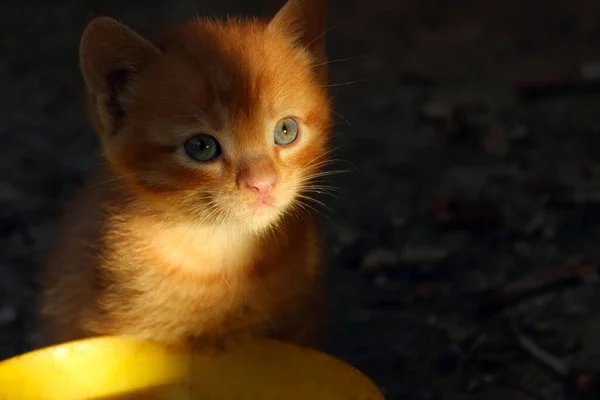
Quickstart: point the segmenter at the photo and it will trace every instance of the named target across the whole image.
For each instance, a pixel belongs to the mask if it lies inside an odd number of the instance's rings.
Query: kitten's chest
[[[146,236],[148,251],[132,264],[138,265],[134,286],[136,290],[131,307],[131,314],[150,316],[141,319],[140,324],[158,326],[188,335],[217,334],[259,325],[275,313],[278,306],[276,299],[281,300],[286,272],[284,266],[290,259],[280,259],[281,250],[273,246],[263,250],[251,237],[245,237],[230,231],[205,229],[195,230],[185,225],[162,230]]]
[[[159,266],[174,273],[188,274],[190,278],[213,281],[225,278],[228,273],[244,269],[257,261],[261,256],[256,239],[249,235],[242,234],[230,228],[212,227],[198,227],[191,225],[183,224],[162,229],[146,238],[154,258],[154,262]]]
[[[303,300],[317,274],[314,241],[288,237],[283,229],[278,241],[265,245],[232,232],[203,230],[195,231],[184,226],[164,230],[145,230],[143,237],[136,238],[136,243],[145,243],[145,251],[132,252],[130,248],[123,247],[118,258],[122,261],[132,257],[126,264],[131,266],[130,270],[122,269],[116,281],[123,284],[121,294],[115,293],[114,300],[118,303],[113,314],[129,332],[171,341],[178,338],[219,335],[230,332],[245,331],[268,334],[303,304]],[[286,243],[295,245],[286,247]]]
[[[270,271],[264,271],[259,275],[248,274],[244,271],[213,276],[209,279],[196,280],[189,276],[172,274],[155,278],[155,292],[146,291],[135,299],[132,309],[132,314],[150,316],[140,321],[140,327],[147,325],[164,331],[167,336],[179,337],[219,336],[229,332],[246,331],[265,333],[268,329],[293,303],[293,298],[297,296],[296,290],[302,286],[298,283],[290,290],[286,277],[285,268],[273,266]]]

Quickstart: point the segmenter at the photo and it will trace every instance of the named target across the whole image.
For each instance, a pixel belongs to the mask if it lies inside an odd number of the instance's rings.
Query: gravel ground
[[[336,135],[341,168],[350,170],[333,181],[343,190],[322,212],[329,245],[331,294],[331,338],[329,351],[361,368],[384,389],[389,399],[569,399],[600,398],[595,389],[600,368],[600,299],[595,268],[599,241],[600,191],[600,124],[598,95],[562,97],[534,103],[515,97],[512,82],[577,72],[583,62],[600,60],[600,24],[597,19],[600,3],[592,0],[528,2],[514,0],[456,1],[331,0],[330,58],[347,60],[331,64],[331,83],[338,113]],[[36,337],[32,315],[37,265],[63,204],[89,167],[96,144],[81,107],[81,85],[76,50],[87,12],[107,13],[146,33],[157,30],[196,14],[261,12],[277,2],[163,0],[145,1],[8,1],[3,2],[0,14],[0,134],[5,145],[0,149],[0,359],[28,350]],[[582,257],[589,266],[577,275],[573,285],[559,285],[517,302],[500,313],[473,314],[474,302],[493,289],[538,272],[533,282],[543,281],[553,269],[579,263]],[[569,371],[562,377],[522,348],[516,334],[530,338]]]

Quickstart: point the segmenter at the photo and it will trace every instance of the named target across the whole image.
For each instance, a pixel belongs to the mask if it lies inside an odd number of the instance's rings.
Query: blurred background
[[[517,0],[329,0],[329,56],[332,61],[330,76],[336,112],[336,142],[341,169],[349,170],[333,180],[342,191],[321,210],[327,236],[331,306],[329,352],[361,368],[383,388],[389,399],[599,399],[600,345],[600,295],[597,275],[600,218],[600,104],[595,74],[600,75],[600,3],[594,0],[521,1]],[[109,14],[142,33],[156,32],[197,15],[270,15],[284,0],[161,0],[97,1],[81,0],[27,1],[5,0],[0,4],[0,359],[29,350],[37,332],[34,320],[35,272],[63,205],[91,166],[97,142],[84,116],[77,50],[87,12]]]

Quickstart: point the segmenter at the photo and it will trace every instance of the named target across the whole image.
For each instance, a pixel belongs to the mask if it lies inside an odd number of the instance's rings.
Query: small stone
[[[577,388],[582,392],[589,392],[596,388],[598,384],[598,379],[594,374],[588,373],[581,373],[576,379]]]
[[[531,257],[532,252],[532,248],[530,244],[524,241],[519,241],[513,244],[514,252],[524,258],[528,258]]]
[[[432,77],[416,72],[402,72],[398,74],[398,80],[400,84],[407,86],[426,87],[430,87],[434,85],[434,81]]]
[[[403,227],[406,222],[406,217],[401,216],[397,216],[392,219],[392,227],[396,229]]]
[[[452,109],[448,106],[440,102],[431,101],[424,104],[421,111],[423,116],[428,119],[435,120],[444,120],[450,117],[452,113]]]
[[[524,229],[524,233],[529,236],[534,234],[539,231],[544,229],[546,220],[545,214],[539,212],[533,215],[533,216],[527,224]]]
[[[447,119],[445,125],[444,133],[447,139],[451,141],[466,141],[471,142],[478,130],[472,123],[469,118],[468,113],[464,108],[458,107],[453,109],[450,118]]]
[[[572,336],[566,338],[563,342],[561,346],[561,350],[566,353],[571,353],[580,350],[582,347],[581,338],[577,335],[570,335]]]
[[[488,168],[475,167],[460,165],[454,165],[449,168],[447,177],[449,184],[458,188],[462,191],[475,195],[481,192],[487,183],[491,174]]]
[[[481,141],[481,145],[485,152],[491,155],[503,157],[509,154],[510,148],[510,144],[508,136],[504,128],[499,126],[494,126],[491,130],[484,134]]]
[[[413,247],[408,247],[408,246],[401,249],[399,258],[402,263],[411,264],[423,264],[438,263],[447,259],[451,252],[445,249],[427,246]]]
[[[464,344],[475,336],[475,333],[473,329],[466,326],[454,323],[456,324],[450,324],[443,326],[450,341],[459,344]]]
[[[13,184],[7,181],[3,180],[0,183],[0,202],[14,202],[18,200],[21,194]]]
[[[586,80],[593,80],[598,79],[599,76],[600,78],[600,63],[596,62],[585,62],[581,68],[581,73],[582,77]]]
[[[364,271],[370,271],[379,270],[395,266],[399,263],[400,259],[396,253],[388,249],[383,248],[379,248],[370,252],[364,259],[360,268]]]
[[[438,393],[432,389],[430,388],[419,388],[419,389],[415,391],[414,396],[413,398],[417,400],[435,400],[440,398]]]
[[[494,205],[481,202],[474,202],[467,199],[455,196],[441,196],[430,203],[430,209],[436,222],[445,225],[450,225],[461,226],[476,230],[491,229],[495,229],[500,227],[505,223],[504,216],[501,209],[499,209]]]
[[[425,282],[420,284],[415,288],[414,293],[415,298],[419,300],[428,300],[432,298],[432,294],[433,292],[432,287],[430,283]]]
[[[378,274],[374,279],[374,283],[376,286],[383,287],[387,286],[389,282],[389,280],[386,276],[382,274]]]
[[[597,340],[600,336],[600,316],[594,316],[589,318],[584,328],[582,337],[581,341],[583,346],[586,350],[587,355],[591,357],[600,357],[600,341]]]
[[[463,389],[465,393],[469,393],[470,394],[478,392],[482,387],[482,381],[480,377],[473,377],[475,378],[468,379],[463,385]]]
[[[341,245],[346,246],[351,244],[357,241],[360,237],[359,232],[355,229],[347,228],[349,229],[341,229],[337,232],[338,234],[338,239]]]
[[[15,308],[11,306],[7,305],[3,306],[5,307],[0,308],[0,326],[3,326],[11,324],[17,319],[17,313]]]
[[[595,171],[588,165],[583,165],[579,170],[579,174],[584,180],[589,181],[594,178]]]
[[[353,270],[362,267],[365,259],[366,255],[368,255],[372,248],[372,242],[366,238],[360,237],[356,241],[349,245],[345,247],[341,248],[337,256],[340,264],[345,266],[349,269]]]
[[[542,235],[547,239],[553,239],[557,237],[559,229],[559,224],[560,224],[557,220],[553,218],[554,219],[549,219],[546,223],[542,232]]]
[[[447,348],[443,351],[438,359],[437,364],[440,371],[444,374],[448,374],[454,372],[458,366],[460,361],[463,356],[463,352],[460,346],[453,344]]]
[[[382,96],[377,97],[371,97],[366,99],[364,103],[365,110],[370,114],[374,116],[383,117],[387,117],[393,115],[397,107],[390,98]]]
[[[527,139],[529,136],[529,131],[526,126],[520,125],[519,125],[510,130],[509,135],[511,140],[518,140],[516,141]]]

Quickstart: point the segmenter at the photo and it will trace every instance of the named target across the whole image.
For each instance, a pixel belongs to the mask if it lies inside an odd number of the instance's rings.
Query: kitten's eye
[[[204,162],[213,160],[221,154],[221,149],[219,144],[214,137],[207,135],[198,135],[186,141],[184,145],[184,148],[189,157],[197,161]]]
[[[295,120],[291,118],[284,118],[277,123],[274,132],[274,139],[276,144],[284,146],[289,144],[293,142],[297,138],[298,132],[298,126]]]

